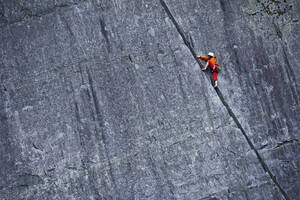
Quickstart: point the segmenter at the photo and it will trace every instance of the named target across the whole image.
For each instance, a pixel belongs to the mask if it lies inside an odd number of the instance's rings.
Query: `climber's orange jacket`
[[[219,65],[217,61],[216,60],[216,56],[215,56],[210,59],[208,57],[204,56],[200,56],[199,58],[208,62],[209,63],[209,67],[213,70],[214,66],[216,66],[215,71],[218,72],[219,72]]]

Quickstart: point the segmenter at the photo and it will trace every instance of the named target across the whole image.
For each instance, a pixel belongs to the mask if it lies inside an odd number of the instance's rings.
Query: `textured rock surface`
[[[242,1],[238,3],[222,0],[212,4],[208,4],[197,2],[170,1],[169,6],[174,16],[186,32],[186,36],[197,51],[201,54],[210,50],[216,52],[224,67],[220,77],[220,89],[223,93],[226,101],[234,112],[254,144],[261,154],[273,173],[292,199],[300,199],[299,148],[299,127],[300,123],[299,100],[299,63],[300,59],[299,42],[300,36],[299,32],[300,26],[299,21],[300,6],[299,1]]]
[[[16,1],[0,0],[0,76],[1,80],[0,107],[0,164],[0,199],[209,199],[286,199],[278,186],[263,167],[256,154],[257,151],[290,199],[299,199],[300,194],[299,99],[299,21],[300,7],[298,1],[282,2],[278,8],[266,1],[241,1],[235,3],[223,0],[208,4],[197,1],[164,1],[184,31],[192,46],[200,55],[210,50],[215,51],[223,68],[220,74],[220,90],[256,149],[252,149],[236,123],[232,118],[188,49],[160,1],[121,0],[105,1],[38,1]]]

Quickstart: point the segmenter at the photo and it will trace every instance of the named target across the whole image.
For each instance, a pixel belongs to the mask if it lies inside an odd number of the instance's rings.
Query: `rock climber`
[[[214,53],[210,52],[208,53],[208,57],[204,56],[203,56],[196,57],[202,60],[208,61],[207,62],[205,66],[202,70],[205,71],[209,66],[212,71],[212,78],[214,83],[214,87],[216,88],[218,84],[217,79],[217,75],[219,71],[219,65],[217,61],[216,60],[216,56],[214,56]]]

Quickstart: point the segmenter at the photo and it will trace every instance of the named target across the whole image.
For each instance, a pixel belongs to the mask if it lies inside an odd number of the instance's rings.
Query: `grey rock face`
[[[93,0],[79,1],[12,1],[0,0],[0,134],[0,199],[222,199],[299,199],[300,194],[299,99],[299,21],[300,6],[297,1],[283,2],[277,7],[264,1],[245,1],[239,2],[219,1],[203,4],[199,1],[165,1],[165,8],[160,1],[119,0],[109,1]],[[223,95],[224,101],[212,87],[208,78],[212,75],[202,72],[188,47],[200,55],[214,50],[223,69],[219,76],[220,83],[219,90]],[[167,12],[167,6],[189,43],[184,41]],[[230,107],[236,119],[228,111]]]
[[[256,148],[261,154],[273,173],[292,199],[300,198],[299,179],[294,177],[299,177],[299,118],[299,77],[299,34],[299,21],[299,1],[280,1],[276,2],[268,1],[258,1],[259,3],[244,1],[237,3],[226,1],[220,1],[213,4],[208,4],[196,2],[167,1],[171,11],[186,32],[186,37],[190,39],[191,45],[201,54],[210,51],[215,51],[224,67],[220,75],[220,89],[223,93],[226,101],[232,109]]]

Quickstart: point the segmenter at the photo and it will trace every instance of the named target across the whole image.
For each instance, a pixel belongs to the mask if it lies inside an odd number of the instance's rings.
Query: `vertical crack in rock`
[[[283,46],[282,50],[283,48],[284,62],[285,62],[287,67],[286,68],[286,73],[290,82],[293,84],[291,84],[291,88],[292,96],[294,97],[295,103],[296,104],[298,105],[300,103],[299,96],[297,90],[297,85],[296,78],[294,74],[296,74],[293,71],[287,55],[286,49]]]
[[[73,86],[71,82],[70,84],[70,88],[71,86],[73,96],[74,102],[73,101],[75,111],[75,115],[77,123],[77,130],[79,139],[80,147],[80,148],[84,150],[84,152],[87,152],[85,144],[84,134],[81,128],[82,124],[82,119],[81,121],[79,106],[77,101],[75,97],[75,91]],[[83,159],[82,157],[81,160],[81,164],[83,168],[86,168],[86,157],[85,155]],[[82,73],[81,69],[80,67],[80,72]],[[82,77],[82,74],[81,75]]]
[[[99,124],[99,127],[96,127],[96,133],[98,133],[100,132],[101,139],[103,143],[105,153],[106,159],[107,157],[109,171],[108,172],[112,183],[112,187],[113,193],[114,194],[117,196],[119,196],[117,191],[116,190],[116,182],[113,173],[112,168],[112,164],[110,158],[108,154],[108,150],[107,148],[108,144],[107,139],[105,134],[104,116],[103,111],[102,113],[99,105],[99,101],[95,89],[94,91],[94,86],[91,74],[88,68],[86,68],[87,73],[88,77],[88,80],[90,87],[92,98],[92,100],[94,104],[96,119]]]
[[[108,37],[108,32],[105,27],[106,27],[106,25],[103,18],[100,16],[100,17],[99,21],[100,19],[101,32],[103,36],[105,39],[108,51],[110,52],[110,45]]]
[[[225,100],[221,92],[218,88],[214,88],[221,101],[227,110],[229,114],[233,120],[244,136],[247,142],[250,147],[255,153],[259,162],[262,166],[264,170],[270,177],[273,182],[278,188],[286,200],[290,200],[290,199],[287,194],[280,185],[273,174],[272,173],[267,165],[262,158],[258,152],[258,151],[254,146],[244,129],[237,118],[228,104]],[[183,30],[177,22],[168,7],[164,1],[165,0],[160,0],[160,2],[165,11],[172,22],[181,36],[185,44],[188,48],[200,67],[204,67],[203,66],[197,57],[197,56],[188,39],[185,35],[184,31]],[[207,76],[205,77],[209,80]]]

